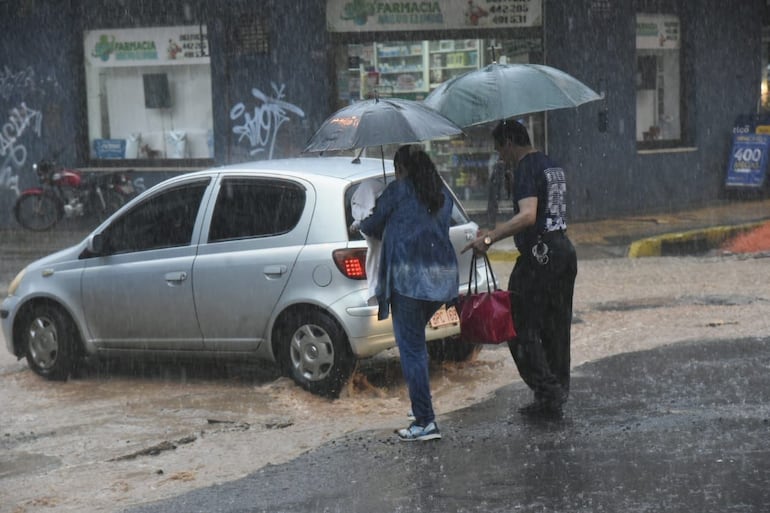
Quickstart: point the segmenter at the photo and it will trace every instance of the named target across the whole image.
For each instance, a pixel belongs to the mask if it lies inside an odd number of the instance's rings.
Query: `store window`
[[[653,148],[670,146],[682,140],[682,103],[680,25],[678,16],[663,14],[636,14],[636,139],[640,148]]]
[[[440,84],[460,74],[479,69],[491,63],[543,63],[543,31],[544,9],[542,0],[445,0],[433,2],[373,2],[342,0],[326,0],[326,23],[335,43],[337,109],[352,103],[377,96],[422,100]],[[491,191],[490,181],[497,157],[491,141],[491,125],[464,129],[467,137],[428,141],[424,143],[438,170],[463,201],[478,200],[484,209]],[[520,120],[527,125],[534,145],[546,150],[544,113],[523,116]],[[384,148],[386,155],[392,156],[397,147]]]
[[[504,40],[463,38],[459,39],[387,40],[363,43],[342,44],[337,47],[337,74],[338,108],[377,96],[381,98],[395,97],[421,101],[439,85],[455,76],[481,68],[491,63],[542,63],[542,43],[539,37]],[[497,158],[491,138],[492,125],[466,129],[467,137],[429,141],[424,144],[440,172],[462,200],[486,200],[489,193],[489,180]],[[535,146],[545,148],[544,114],[523,116],[521,120],[528,126]],[[392,156],[398,146],[384,148],[386,155]]]
[[[213,128],[211,74],[206,27],[197,25],[127,29],[88,30],[84,36],[89,141],[92,159],[213,159]]]

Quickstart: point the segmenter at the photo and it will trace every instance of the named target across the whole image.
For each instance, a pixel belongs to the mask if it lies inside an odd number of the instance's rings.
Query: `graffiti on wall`
[[[271,82],[273,93],[271,98],[258,89],[253,88],[251,92],[257,103],[253,110],[253,115],[247,109],[243,102],[236,104],[230,111],[230,119],[242,123],[233,127],[233,133],[239,136],[237,142],[247,139],[250,145],[250,154],[255,155],[261,153],[267,153],[267,159],[272,159],[276,140],[279,128],[290,119],[289,115],[293,114],[301,118],[305,116],[304,111],[298,107],[283,100],[285,85],[278,86]]]
[[[50,75],[44,78],[37,76],[31,66],[19,71],[14,71],[5,66],[0,71],[0,98],[7,101],[15,97],[23,97],[35,93],[42,95],[46,95],[46,89],[60,90],[60,86],[55,75]]]
[[[41,138],[43,117],[42,112],[28,105],[30,98],[38,99],[33,101],[42,101],[48,92],[56,94],[61,88],[55,75],[38,76],[31,66],[16,70],[10,68],[6,65],[0,69],[0,100],[10,107],[7,111],[9,117],[0,120],[1,125],[0,130],[0,192],[8,191],[17,197],[19,191],[19,173],[27,161],[28,152],[24,140],[34,136]]]
[[[40,138],[42,127],[42,113],[27,106],[24,101],[18,106],[10,110],[8,118],[0,130],[0,189],[12,190],[18,196],[18,171],[27,162],[27,150],[21,139],[28,131]]]
[[[19,92],[28,90],[35,87],[36,82],[34,72],[31,67],[17,72],[14,72],[6,66],[0,72],[0,97],[7,101],[15,94]]]

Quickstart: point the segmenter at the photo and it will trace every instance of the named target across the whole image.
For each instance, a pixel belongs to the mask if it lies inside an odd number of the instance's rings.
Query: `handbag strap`
[[[472,257],[470,265],[470,270],[469,274],[467,295],[470,296],[472,292],[471,293],[471,288],[473,284],[475,289],[473,293],[477,293],[478,284],[477,283],[476,274],[474,271],[476,267],[476,262],[477,256],[475,251],[473,251]]]
[[[473,293],[478,295],[478,275],[476,272],[478,254],[474,251],[471,261],[468,284],[468,295],[470,295],[472,286],[473,286]],[[488,293],[499,289],[494,273],[491,270],[491,264],[487,253],[483,252],[483,257],[485,264],[485,268],[487,288]]]

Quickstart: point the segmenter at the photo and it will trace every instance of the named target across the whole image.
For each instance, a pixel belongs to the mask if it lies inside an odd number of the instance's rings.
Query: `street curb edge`
[[[670,233],[638,240],[631,243],[627,253],[627,258],[635,258],[661,256],[666,245],[691,245],[697,242],[703,242],[710,248],[716,248],[724,242],[734,236],[753,229],[767,222],[761,221],[746,224],[727,226],[719,226],[680,232]]]

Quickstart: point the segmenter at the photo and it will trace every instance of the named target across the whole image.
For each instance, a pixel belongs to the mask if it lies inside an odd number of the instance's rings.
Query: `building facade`
[[[3,129],[0,136],[0,226],[13,226],[10,211],[19,191],[36,183],[31,163],[55,157],[60,164],[90,172],[131,168],[138,187],[148,187],[171,175],[214,165],[298,155],[323,119],[346,104],[375,95],[422,99],[437,85],[455,75],[494,62],[542,63],[564,70],[605,95],[604,99],[573,109],[523,116],[537,144],[562,163],[570,177],[571,219],[582,220],[676,209],[717,200],[725,195],[725,179],[737,119],[755,116],[766,102],[767,42],[764,38],[768,7],[765,0],[730,2],[715,0],[447,0],[443,1],[349,0],[170,0],[160,3],[143,0],[0,1],[0,101]],[[463,199],[484,199],[494,154],[487,132],[474,129],[461,141],[435,141],[427,144],[443,175]]]

